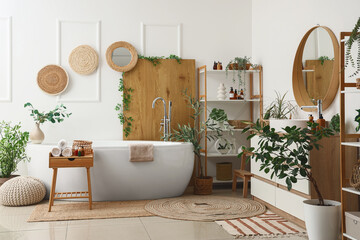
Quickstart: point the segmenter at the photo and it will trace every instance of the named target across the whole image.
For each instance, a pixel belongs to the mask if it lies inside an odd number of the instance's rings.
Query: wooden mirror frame
[[[336,37],[329,27],[321,26],[317,26],[312,28],[305,34],[300,43],[298,47],[294,61],[293,68],[293,80],[292,78],[294,96],[296,101],[299,106],[310,106],[314,105],[305,87],[302,70],[303,70],[302,61],[303,53],[306,42],[310,34],[317,28],[322,28],[327,31],[331,39],[333,44],[334,56],[334,63],[333,67],[332,76],[329,87],[325,96],[322,100],[323,110],[327,109],[333,101],[338,91],[339,85],[339,44]],[[314,111],[311,109],[302,109],[305,111]]]
[[[109,46],[106,52],[106,59],[109,66],[114,70],[120,72],[127,72],[134,68],[138,60],[138,55],[136,50],[130,43],[123,41],[119,41],[114,43]],[[112,54],[115,49],[119,48],[120,46],[129,50],[131,55],[131,59],[129,64],[124,66],[119,66],[115,64],[112,60]]]

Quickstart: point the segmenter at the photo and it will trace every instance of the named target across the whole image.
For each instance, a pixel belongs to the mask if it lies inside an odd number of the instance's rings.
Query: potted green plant
[[[224,122],[228,120],[228,118],[226,112],[222,109],[213,108],[209,115],[209,118],[215,122],[220,128],[224,128]]]
[[[295,109],[295,106],[289,101],[285,99],[287,94],[287,91],[283,94],[279,93],[280,92],[275,91],[276,95],[276,97],[274,101],[272,101],[266,109],[264,114],[263,119],[268,121],[270,126],[274,128],[279,132],[283,131],[283,126],[290,126],[298,124],[295,120],[290,120]],[[306,121],[303,122],[304,126],[306,126]]]
[[[30,133],[30,138],[32,143],[36,144],[40,144],[43,142],[44,138],[44,134],[40,128],[40,124],[44,123],[44,122],[48,121],[52,123],[60,122],[64,121],[65,117],[69,117],[72,113],[68,113],[66,112],[66,108],[63,104],[56,106],[54,110],[45,113],[44,111],[40,112],[39,110],[35,109],[31,103],[28,102],[24,104],[24,108],[30,108],[30,116],[32,116],[35,122],[35,127]]]
[[[221,136],[222,130],[215,123],[211,123],[210,119],[203,121],[199,119],[203,109],[199,101],[186,94],[185,90],[184,95],[190,106],[194,111],[192,116],[191,116],[194,120],[194,128],[189,124],[182,125],[178,124],[178,129],[173,131],[169,138],[170,140],[179,141],[190,142],[193,146],[193,151],[200,170],[200,175],[195,177],[194,194],[200,194],[204,195],[212,193],[212,189],[213,177],[204,175],[204,171],[202,162],[201,157],[201,141],[204,136],[205,129],[213,130],[215,134],[207,135],[207,139],[210,141],[215,140]]]
[[[29,161],[30,159],[26,154],[26,147],[29,137],[29,132],[22,132],[20,123],[13,126],[11,126],[11,123],[2,121],[0,124],[0,173],[1,171],[0,180],[0,186],[6,181],[13,177],[12,173],[16,171],[18,163],[22,161]]]
[[[232,149],[233,148],[233,144],[228,141],[227,139],[220,137],[219,138],[216,142],[215,145],[216,149],[219,153],[224,155],[229,153]]]
[[[251,58],[246,56],[242,57],[236,57],[228,63],[225,69],[226,73],[226,77],[228,77],[228,71],[231,70],[235,70],[237,71],[238,85],[239,90],[243,84],[244,86],[245,82],[242,80],[245,80],[245,70],[249,70],[252,65],[250,61]],[[235,84],[235,71],[233,71],[232,79]]]
[[[340,231],[340,203],[335,201],[325,200],[311,171],[311,166],[309,160],[309,151],[320,148],[318,141],[324,137],[328,137],[334,134],[332,130],[328,128],[322,128],[314,133],[310,130],[316,128],[318,124],[309,122],[308,127],[303,128],[299,128],[295,126],[283,128],[285,133],[279,133],[269,126],[264,126],[258,121],[253,127],[244,129],[244,132],[251,131],[250,139],[257,135],[259,139],[259,146],[256,150],[252,147],[248,148],[242,147],[242,149],[254,153],[250,158],[261,162],[259,170],[271,175],[271,179],[275,176],[280,179],[285,179],[288,190],[292,189],[293,184],[296,184],[298,180],[306,178],[312,184],[319,199],[304,200],[305,221],[308,234],[310,240],[338,239]],[[243,152],[238,155],[241,157]]]

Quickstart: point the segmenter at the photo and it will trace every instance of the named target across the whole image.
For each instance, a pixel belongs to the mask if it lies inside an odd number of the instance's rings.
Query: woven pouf
[[[46,194],[46,189],[44,184],[38,179],[32,177],[26,176],[20,176],[9,180],[4,183],[0,188],[0,203],[6,206],[22,206],[34,204],[39,202],[43,200]]]

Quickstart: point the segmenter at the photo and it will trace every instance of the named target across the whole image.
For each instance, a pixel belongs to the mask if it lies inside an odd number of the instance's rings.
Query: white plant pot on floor
[[[312,199],[310,200],[304,200],[304,213],[306,229],[308,234],[309,240],[336,240],[341,239],[341,203],[336,201],[328,200],[324,200],[325,204],[331,206],[318,206],[319,201],[316,199]]]

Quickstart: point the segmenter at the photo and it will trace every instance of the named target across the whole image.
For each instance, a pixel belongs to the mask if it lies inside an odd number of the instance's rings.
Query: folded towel
[[[67,157],[73,156],[72,155],[72,148],[71,147],[67,147],[63,149],[62,152],[62,156]]]
[[[130,156],[130,161],[133,162],[146,162],[153,161],[153,144],[148,144],[140,143],[138,144],[129,144]]]
[[[67,143],[66,140],[62,139],[58,142],[58,147],[62,150],[67,147]]]
[[[55,157],[59,157],[61,154],[61,149],[58,147],[53,147],[51,151],[52,156]]]

